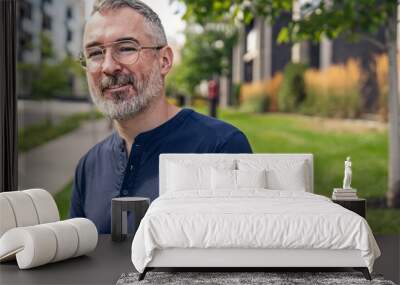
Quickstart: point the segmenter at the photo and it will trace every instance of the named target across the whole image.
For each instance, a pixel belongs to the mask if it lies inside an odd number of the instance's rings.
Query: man
[[[76,170],[70,212],[72,217],[87,217],[95,223],[100,233],[110,233],[110,223],[111,199],[115,197],[136,196],[148,197],[152,200],[158,196],[158,175],[159,153],[251,153],[251,148],[243,133],[231,125],[197,113],[189,109],[181,109],[169,103],[166,99],[163,80],[172,67],[173,55],[171,48],[167,44],[165,33],[157,14],[142,2],[131,0],[103,0],[95,3],[93,12],[85,27],[82,63],[86,70],[90,93],[93,101],[104,114],[115,121],[116,132],[95,146],[80,160]]]

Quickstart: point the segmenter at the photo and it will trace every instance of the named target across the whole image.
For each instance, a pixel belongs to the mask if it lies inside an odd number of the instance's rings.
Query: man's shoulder
[[[184,128],[192,131],[192,137],[202,138],[206,138],[212,148],[211,152],[245,153],[251,153],[252,151],[247,138],[243,132],[236,127],[228,123],[218,119],[201,114],[194,111],[189,115],[188,123]]]
[[[206,132],[209,132],[224,136],[233,134],[241,131],[236,127],[228,123],[218,119],[208,116],[204,115],[193,110],[192,111],[188,117],[189,117],[189,123],[191,123],[195,125],[197,131],[202,130]]]

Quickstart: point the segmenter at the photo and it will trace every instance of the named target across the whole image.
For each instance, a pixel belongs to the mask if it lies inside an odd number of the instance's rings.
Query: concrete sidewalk
[[[94,145],[109,135],[111,132],[108,128],[108,122],[104,119],[84,123],[81,128],[75,131],[25,153],[19,154],[18,163],[19,163],[18,178],[18,184],[20,190],[31,188],[42,188],[48,191],[54,195],[73,178],[76,166],[80,158]]]

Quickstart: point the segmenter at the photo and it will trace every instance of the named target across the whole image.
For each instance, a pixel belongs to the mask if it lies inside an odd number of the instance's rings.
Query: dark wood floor
[[[100,235],[98,247],[94,251],[87,255],[27,270],[19,270],[15,261],[0,264],[0,285],[17,284],[79,284],[115,284],[121,274],[134,271],[134,268],[130,258],[130,254],[132,238],[127,239],[125,242],[118,243],[112,242],[109,235]],[[385,279],[390,280],[400,285],[400,235],[395,236],[375,236],[382,253],[381,257],[376,260],[374,268],[374,273],[379,273],[384,275]],[[320,269],[316,268],[286,268],[281,271],[341,271],[336,268],[324,268]],[[267,271],[280,271],[276,268],[271,268]],[[345,271],[353,270],[350,268],[346,268]]]
[[[381,257],[376,260],[374,267],[374,272],[379,273],[384,275],[385,279],[391,280],[397,284],[400,284],[400,235],[376,235],[375,237],[381,251]]]

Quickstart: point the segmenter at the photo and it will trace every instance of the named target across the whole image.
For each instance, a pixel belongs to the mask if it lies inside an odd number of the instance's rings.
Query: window
[[[51,30],[52,26],[52,20],[50,16],[46,14],[43,14],[42,27],[45,30]]]
[[[71,30],[69,29],[67,29],[66,37],[66,41],[69,42],[71,42],[73,37],[73,34]]]
[[[253,78],[253,60],[251,60],[249,61],[244,63],[244,81],[247,82],[252,82]]]
[[[23,30],[19,32],[19,49],[23,52],[27,50],[31,50],[32,48],[32,35],[29,33]]]
[[[72,7],[68,7],[66,11],[66,18],[68,19],[72,19],[73,17],[73,12]]]
[[[20,19],[32,19],[32,4],[24,0],[18,2],[18,6],[19,16]]]

